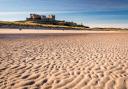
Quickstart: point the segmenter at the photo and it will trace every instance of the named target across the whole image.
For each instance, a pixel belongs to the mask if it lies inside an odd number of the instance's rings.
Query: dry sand
[[[84,34],[67,34],[69,35],[63,34],[49,34],[51,35],[45,34],[40,35],[36,34],[34,36],[26,34],[27,35],[0,35],[0,89],[128,89],[128,33],[88,33]],[[22,37],[27,36],[24,38]]]
[[[21,31],[18,29],[0,29],[0,34],[26,34],[30,33],[28,34],[39,33],[37,34],[46,33],[126,33],[127,32],[128,34],[128,31],[97,31],[83,30],[48,30],[36,29],[38,30],[32,29],[22,29]]]

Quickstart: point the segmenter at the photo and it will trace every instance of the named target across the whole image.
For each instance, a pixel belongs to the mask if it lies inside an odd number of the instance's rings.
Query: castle
[[[28,21],[38,21],[36,20],[40,21],[38,20],[43,21],[55,21],[55,15],[48,15],[48,17],[44,15],[32,14],[30,14],[30,17],[25,19]]]
[[[60,21],[62,20],[56,20],[55,15],[47,15],[49,16],[44,15],[34,14],[30,14],[30,17],[25,19],[28,21],[31,21],[35,23],[46,24],[60,25],[69,26],[78,26],[77,23],[71,22],[67,22],[64,20]]]

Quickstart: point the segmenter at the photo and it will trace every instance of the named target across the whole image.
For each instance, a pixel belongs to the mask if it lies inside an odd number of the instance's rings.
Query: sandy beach
[[[0,89],[128,89],[128,33],[117,31],[119,32],[109,31],[80,31],[38,31],[34,32],[30,30],[31,31],[27,31],[9,30],[11,31],[0,30]]]
[[[121,31],[121,29],[118,31],[95,31],[93,30],[91,31],[87,29],[88,30],[52,30],[38,29],[22,29],[21,31],[18,29],[0,29],[0,34],[36,34],[34,33],[38,34],[42,34],[45,33],[45,34],[50,33],[54,34],[52,33],[67,33],[65,34],[69,33],[71,34],[74,33],[78,33],[76,34],[81,33],[128,33],[128,31]],[[110,28],[109,30],[111,30]]]

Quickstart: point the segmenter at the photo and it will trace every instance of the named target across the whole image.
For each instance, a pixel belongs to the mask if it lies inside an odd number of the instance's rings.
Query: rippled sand
[[[87,33],[89,34],[62,35],[61,37],[61,34],[57,35],[47,35],[43,36],[35,35],[33,38],[28,36],[25,38],[19,38],[12,35],[11,37],[13,38],[14,36],[14,39],[8,39],[5,35],[1,35],[0,44],[0,89],[128,89],[128,33]]]

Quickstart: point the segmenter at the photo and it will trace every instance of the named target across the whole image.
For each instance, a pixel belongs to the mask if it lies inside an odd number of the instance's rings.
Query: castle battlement
[[[55,15],[47,15],[49,16],[44,15],[34,14],[30,14],[30,17],[28,18],[26,18],[26,20],[37,21],[35,20],[48,21],[55,21]]]

